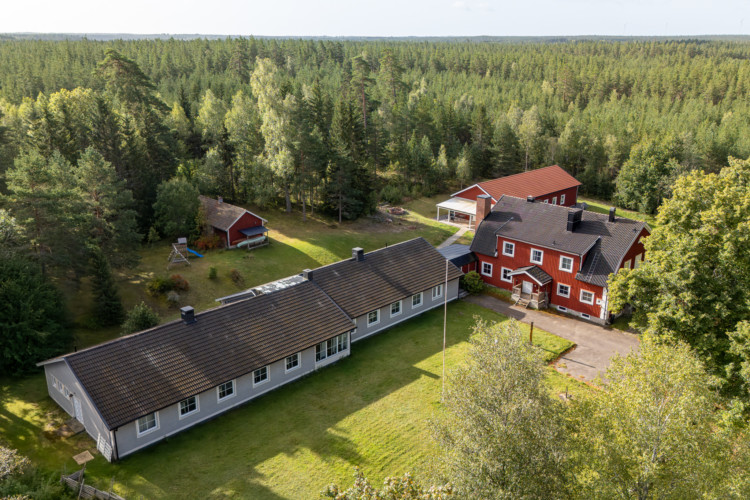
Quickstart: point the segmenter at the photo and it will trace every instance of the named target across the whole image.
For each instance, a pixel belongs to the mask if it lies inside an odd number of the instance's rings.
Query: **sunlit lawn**
[[[654,215],[625,209],[617,207],[616,215],[623,217],[647,222],[652,229],[657,226],[656,216]],[[578,196],[578,202],[585,202],[589,208],[586,209],[603,214],[608,214],[611,207],[615,206],[610,202],[598,200],[590,198]]]
[[[361,466],[377,485],[385,475],[399,475],[409,471],[421,475],[437,449],[430,435],[430,419],[436,417],[441,391],[443,310],[439,308],[354,345],[350,357],[235,410],[127,458],[118,464],[109,464],[100,457],[88,465],[88,481],[108,490],[111,479],[115,478],[115,490],[129,498],[251,498],[255,499],[314,498],[330,482],[349,483],[354,465]],[[59,422],[62,413],[46,396],[42,375],[19,382],[2,382],[3,409],[0,415],[0,432],[13,446],[42,466],[56,470],[76,468],[70,457],[84,446],[94,448],[94,442],[85,437],[59,441],[46,439],[41,430],[50,417]],[[448,305],[448,370],[463,360],[475,315],[490,321],[508,321],[504,316],[472,304],[461,302]],[[571,346],[569,342],[535,328],[534,341],[550,360]],[[554,393],[562,391],[558,382],[550,390]],[[520,325],[527,335],[528,325]]]

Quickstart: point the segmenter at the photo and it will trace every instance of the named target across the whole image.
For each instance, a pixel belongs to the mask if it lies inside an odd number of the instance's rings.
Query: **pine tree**
[[[92,315],[97,324],[102,327],[118,325],[122,323],[125,313],[109,263],[100,248],[92,245],[91,250],[91,264],[93,307]]]

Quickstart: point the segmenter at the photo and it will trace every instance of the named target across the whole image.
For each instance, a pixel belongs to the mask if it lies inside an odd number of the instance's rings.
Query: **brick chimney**
[[[492,204],[492,198],[488,195],[484,194],[477,196],[476,204],[475,226],[478,226],[489,214],[491,210]]]

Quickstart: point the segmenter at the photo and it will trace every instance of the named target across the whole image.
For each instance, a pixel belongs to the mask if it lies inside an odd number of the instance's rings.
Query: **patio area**
[[[435,205],[437,208],[436,220],[443,223],[451,225],[455,227],[473,229],[475,225],[476,201],[473,201],[455,197]]]

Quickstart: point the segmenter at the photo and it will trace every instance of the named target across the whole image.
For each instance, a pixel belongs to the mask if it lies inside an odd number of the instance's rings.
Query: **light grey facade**
[[[400,312],[396,314],[391,314],[391,307],[393,303],[385,305],[377,309],[378,320],[374,322],[368,322],[369,312],[355,319],[357,330],[352,335],[352,343],[382,331],[404,321],[408,320],[436,307],[443,305],[445,301],[445,289],[437,296],[437,291],[433,295],[433,287],[421,292],[421,305],[413,306],[413,295],[403,297],[400,301]],[[459,290],[459,280],[455,279],[448,282],[447,291],[447,298],[449,302],[457,299]],[[438,287],[445,288],[444,282]]]
[[[197,395],[197,411],[180,417],[180,403],[171,405],[156,412],[157,427],[139,435],[137,421],[131,422],[113,431],[116,437],[118,457],[122,458],[140,449],[156,443],[161,440],[202,422],[208,420],[277,388],[293,381],[349,355],[351,338],[348,338],[346,349],[320,361],[316,361],[316,348],[312,347],[302,351],[299,366],[290,370],[286,370],[286,358],[269,365],[268,380],[255,385],[253,372],[234,379],[234,394],[219,401],[218,386]]]

